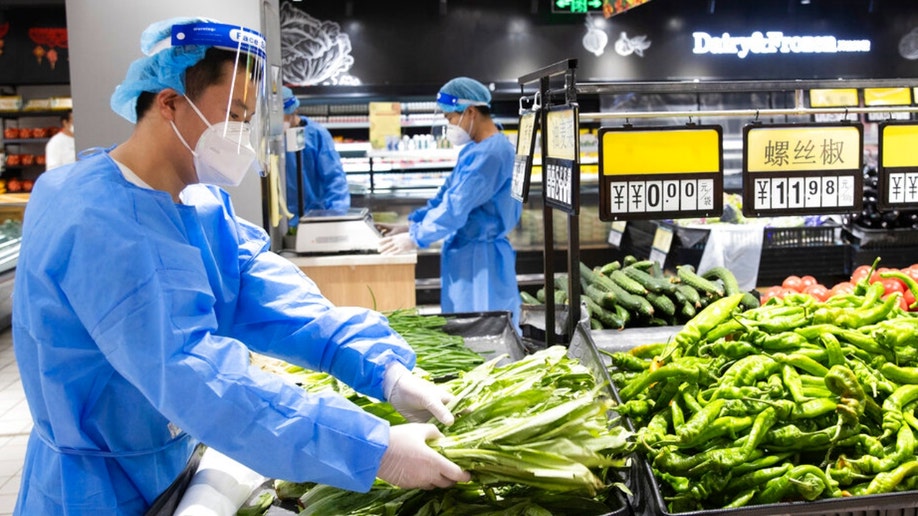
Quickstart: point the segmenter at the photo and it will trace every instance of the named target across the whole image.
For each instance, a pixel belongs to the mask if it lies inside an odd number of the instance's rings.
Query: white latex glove
[[[405,233],[409,231],[409,225],[405,224],[387,224],[379,223],[375,225],[378,231],[384,236],[392,236],[398,234]]]
[[[429,421],[432,416],[447,426],[451,425],[454,421],[454,417],[445,405],[453,399],[453,395],[432,383],[414,375],[402,363],[394,362],[387,367],[383,382],[383,388],[387,401],[403,416],[409,421],[418,423]]]
[[[447,488],[458,482],[470,481],[470,474],[428,446],[427,441],[444,437],[434,425],[409,423],[390,427],[389,445],[382,458],[377,475],[380,479],[402,488],[414,488],[431,489],[436,487]]]
[[[412,238],[409,233],[405,232],[390,236],[380,238],[378,246],[378,252],[384,255],[405,254],[417,251],[417,245]]]

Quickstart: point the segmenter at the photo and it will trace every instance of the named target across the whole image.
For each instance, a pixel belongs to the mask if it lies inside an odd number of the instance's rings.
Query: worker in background
[[[454,146],[461,146],[455,167],[432,200],[409,215],[409,225],[389,229],[387,236],[380,239],[379,252],[383,254],[404,253],[427,247],[444,238],[441,254],[441,310],[446,313],[455,312],[508,310],[512,313],[514,322],[518,324],[520,308],[519,293],[515,270],[516,254],[509,241],[508,234],[519,222],[522,204],[511,197],[512,170],[515,152],[512,144],[498,129],[490,114],[491,95],[487,87],[472,78],[458,77],[447,82],[437,94],[437,105],[448,121],[446,136]]]
[[[45,152],[46,170],[50,170],[66,164],[73,163],[76,159],[73,118],[72,111],[68,111],[60,116],[61,124],[60,130],[50,138],[45,147]]]
[[[321,483],[366,492],[377,477],[402,487],[447,487],[470,476],[425,444],[440,435],[434,425],[414,423],[394,426],[364,411],[337,393],[313,393],[250,364],[250,350],[333,375],[363,394],[388,401],[410,421],[454,421],[445,404],[451,397],[435,385],[411,374],[416,355],[379,313],[367,309],[334,307],[294,264],[269,251],[269,237],[260,227],[236,217],[228,194],[219,186],[235,186],[265,158],[253,150],[264,148],[252,128],[265,127],[266,96],[263,37],[252,30],[199,18],[183,18],[154,23],[143,33],[140,44],[145,56],[133,62],[110,100],[114,111],[136,125],[125,143],[40,175],[27,207],[15,284],[13,335],[15,354],[34,425],[29,438],[15,515],[104,514],[141,515],[153,505],[164,515],[173,512],[159,503],[190,479],[199,442],[270,478]]]
[[[305,116],[298,115],[299,100],[289,87],[282,87],[284,111],[284,128],[303,126],[305,134],[305,147],[299,152],[286,152],[286,165],[287,205],[290,212],[296,215],[288,224],[293,230],[297,227],[300,217],[310,210],[328,210],[344,213],[350,208],[350,197],[346,176],[333,140],[328,130]],[[298,154],[300,158],[301,171],[298,175]]]

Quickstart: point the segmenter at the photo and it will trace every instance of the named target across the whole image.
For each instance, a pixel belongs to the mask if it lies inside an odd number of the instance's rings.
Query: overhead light
[[[809,5],[811,2],[811,0],[800,0],[801,5]]]

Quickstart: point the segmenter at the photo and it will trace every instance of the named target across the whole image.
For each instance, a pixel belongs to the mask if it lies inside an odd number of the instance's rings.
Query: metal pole
[[[779,108],[761,109],[707,110],[659,111],[633,112],[612,112],[580,113],[580,120],[595,121],[610,119],[623,119],[690,117],[749,117],[756,118],[774,116],[799,116],[825,114],[912,113],[918,112],[918,107],[894,106],[886,107],[814,108],[803,108],[783,109]]]

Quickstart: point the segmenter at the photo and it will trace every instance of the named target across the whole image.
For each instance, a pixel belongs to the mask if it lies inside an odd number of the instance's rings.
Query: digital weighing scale
[[[378,242],[381,235],[375,226],[372,217],[367,208],[351,208],[346,212],[327,210],[310,210],[300,218],[296,233],[295,248],[296,253],[332,253],[355,252],[376,252],[378,248]]]

